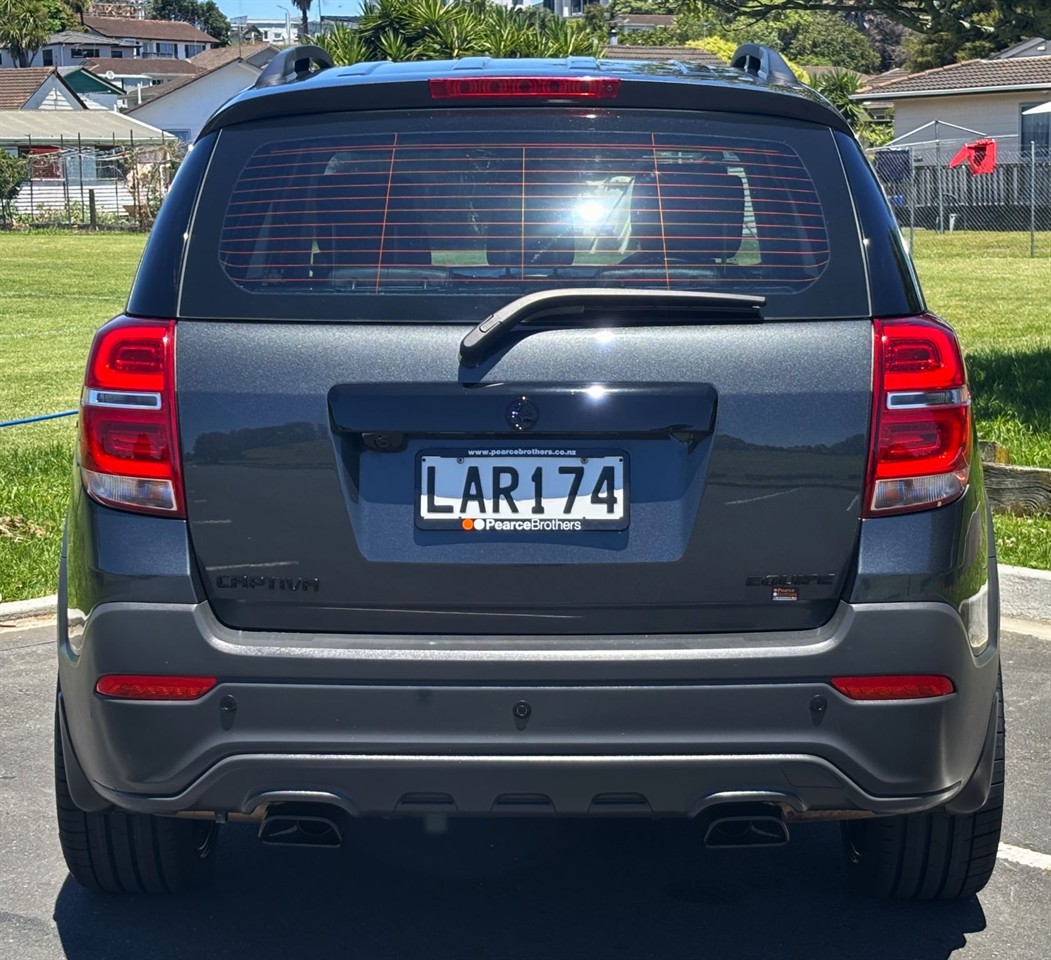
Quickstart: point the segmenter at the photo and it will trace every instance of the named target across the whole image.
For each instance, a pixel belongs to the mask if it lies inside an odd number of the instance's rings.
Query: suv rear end
[[[182,167],[150,240],[125,314],[99,331],[87,366],[80,451],[63,562],[61,605],[88,613],[82,630],[60,623],[59,798],[63,844],[76,879],[102,890],[177,890],[192,883],[211,852],[217,822],[250,816],[272,842],[336,843],[343,817],[437,814],[693,816],[711,844],[787,840],[786,819],[843,819],[850,877],[866,893],[926,898],[965,895],[985,885],[995,859],[1002,781],[995,563],[962,359],[952,330],[927,313],[896,225],[848,127],[820,98],[784,77],[775,53],[750,47],[737,70],[695,72],[595,60],[364,64],[298,78],[295,51],[275,63],[290,81],[243,94],[214,116]]]

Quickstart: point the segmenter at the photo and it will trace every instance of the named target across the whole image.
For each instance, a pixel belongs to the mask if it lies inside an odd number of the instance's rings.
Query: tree
[[[13,218],[13,209],[12,205],[19,192],[22,185],[29,175],[28,164],[26,160],[9,154],[5,151],[0,150],[0,223],[5,224],[11,223]]]
[[[49,25],[49,10],[47,4],[40,0],[0,0],[0,47],[7,48],[18,66],[24,68],[29,66],[37,51],[45,45],[52,32]]]
[[[839,14],[849,18],[864,32],[868,17],[880,15],[922,36],[912,45],[916,66],[940,60],[944,63],[1005,48],[1025,37],[1051,36],[1051,4],[1044,0],[705,0],[704,6],[726,17],[749,17],[758,30],[774,11],[783,14],[805,11]],[[691,15],[698,7],[697,0],[679,0],[674,9],[684,15]],[[620,0],[626,4],[634,6],[632,0]],[[923,37],[930,38],[930,43],[923,43]]]
[[[892,126],[885,123],[876,123],[860,103],[852,98],[861,88],[862,79],[860,75],[850,70],[834,70],[817,77],[811,85],[825,96],[839,111],[854,129],[859,139],[867,146],[879,146],[888,141],[892,135]]]
[[[84,18],[90,7],[91,0],[65,0],[65,5],[71,15],[77,18],[82,26],[84,25]]]
[[[149,13],[151,18],[189,23],[216,39],[222,47],[229,44],[231,27],[229,21],[213,0],[157,0],[153,0]]]
[[[294,4],[301,12],[301,29],[300,36],[304,43],[309,33],[309,24],[308,13],[313,0],[293,0]]]
[[[504,57],[559,57],[573,55],[597,56],[606,47],[607,37],[593,31],[581,20],[565,20],[537,7],[530,9],[500,7],[486,0],[367,0],[363,5],[358,30],[338,26],[314,38],[340,65],[366,60],[424,60],[486,55]]]

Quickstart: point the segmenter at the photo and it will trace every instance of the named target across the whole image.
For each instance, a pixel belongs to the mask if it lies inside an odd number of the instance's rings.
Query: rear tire
[[[80,885],[99,893],[182,893],[199,885],[207,878],[217,835],[217,825],[211,821],[169,818],[117,811],[90,813],[78,809],[69,792],[56,707],[54,752],[56,801],[60,844],[69,872]]]
[[[997,723],[992,781],[987,802],[976,813],[961,815],[933,812],[843,822],[842,829],[849,882],[859,892],[872,897],[914,900],[956,899],[971,896],[986,887],[994,869],[1001,830],[1004,792],[1004,715],[1002,685],[997,681]]]

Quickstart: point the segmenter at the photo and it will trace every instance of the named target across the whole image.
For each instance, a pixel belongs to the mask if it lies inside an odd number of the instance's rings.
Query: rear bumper
[[[290,798],[325,800],[361,816],[427,812],[694,815],[713,803],[767,799],[800,811],[906,812],[934,807],[954,797],[974,773],[986,738],[998,666],[996,639],[975,659],[958,613],[943,603],[841,605],[834,618],[819,630],[772,634],[596,638],[354,637],[243,633],[219,625],[205,605],[105,604],[93,610],[80,637],[60,643],[60,678],[68,740],[88,781],[101,797],[125,809],[161,813],[195,810],[249,813],[261,804]],[[826,681],[834,675],[934,672],[952,677],[957,692],[937,700],[857,703],[840,696]],[[204,674],[221,678],[209,695],[190,703],[114,701],[93,693],[98,677],[110,673]],[[515,705],[528,704],[528,717],[516,716]]]

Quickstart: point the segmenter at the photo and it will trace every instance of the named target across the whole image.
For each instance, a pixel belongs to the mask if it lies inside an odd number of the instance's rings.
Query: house
[[[254,83],[264,67],[279,51],[268,43],[253,47],[245,45],[240,48],[232,47],[207,52],[198,56],[215,65],[197,74],[138,91],[127,112],[130,116],[161,129],[185,142],[193,141],[209,117],[226,101]]]
[[[713,54],[696,48],[683,46],[646,46],[617,44],[607,48],[603,56],[606,59],[638,61],[666,61],[670,60],[692,65],[716,66],[725,67],[726,62]]]
[[[1051,55],[1051,42],[1043,38],[1028,38],[998,53],[992,55],[992,59],[1004,59]]]
[[[893,104],[895,138],[899,139],[939,121],[951,132],[948,137],[969,139],[971,134],[993,137],[1000,141],[1000,154],[1028,155],[1030,143],[1035,143],[1038,157],[1051,157],[1051,122],[1048,115],[1025,116],[1023,111],[1051,99],[1051,56],[1030,56],[1026,55],[966,61],[913,74],[879,85],[871,84],[853,97],[867,105]],[[924,134],[925,141],[932,138]]]
[[[281,50],[276,46],[266,42],[261,42],[254,44],[242,43],[213,49],[202,52],[191,59],[190,63],[201,71],[206,71],[214,69],[234,60],[241,59],[253,66],[263,68]]]
[[[88,109],[96,109],[117,110],[120,102],[125,94],[121,87],[81,66],[57,67],[60,76],[68,87],[74,91]]]
[[[550,11],[563,18],[568,18],[582,15],[585,6],[591,3],[598,3],[604,6],[608,5],[609,0],[541,0],[543,6]],[[500,0],[502,6],[518,6],[513,0]]]
[[[637,14],[630,13],[617,16],[614,21],[614,25],[620,35],[635,32],[649,31],[658,28],[667,28],[672,27],[676,24],[678,17],[673,15]]]
[[[86,104],[56,68],[30,68],[0,70],[0,111],[82,111],[87,109]]]
[[[86,209],[94,192],[96,209],[123,214],[141,204],[139,185],[129,174],[141,164],[141,147],[153,151],[170,139],[164,132],[132,118],[101,110],[59,111],[16,109],[0,109],[0,150],[30,159],[31,177],[22,187],[13,204],[15,210],[22,213],[33,212],[38,216],[49,211],[54,212],[57,219],[75,203]]]
[[[240,24],[235,24],[235,29],[240,28],[242,42],[262,42],[275,44],[283,47],[298,42],[302,19],[298,15],[293,17],[290,10],[288,17],[271,19],[246,17]],[[316,22],[309,22],[308,26],[310,35],[320,32],[321,26]]]
[[[130,42],[137,45],[139,57],[187,59],[205,50],[218,45],[219,41],[188,23],[175,21],[93,16],[84,16],[84,25],[101,38],[107,38]]]
[[[137,44],[131,41],[106,39],[96,34],[75,30],[66,30],[51,35],[45,45],[33,55],[29,63],[30,67],[61,67],[77,65],[87,58],[103,56],[116,58],[134,56],[137,50]],[[17,67],[16,62],[8,50],[0,50],[0,67]]]
[[[132,92],[138,88],[194,76],[201,72],[201,68],[196,66],[188,60],[178,59],[136,58],[92,58],[82,62],[84,68],[114,84],[126,92]]]

